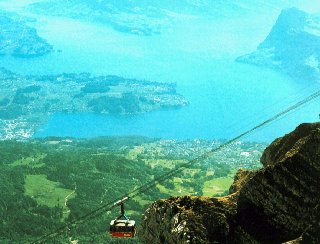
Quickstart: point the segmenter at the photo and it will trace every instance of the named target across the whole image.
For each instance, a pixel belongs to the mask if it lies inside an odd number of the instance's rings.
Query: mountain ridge
[[[313,124],[303,124],[299,126],[292,132],[276,140],[266,149],[261,161],[264,166],[262,169],[253,171],[239,171],[235,178],[235,183],[231,186],[229,196],[218,198],[185,196],[159,200],[153,203],[146,212],[142,220],[142,226],[139,234],[140,240],[144,243],[152,242],[157,243],[281,243],[299,238],[297,241],[304,243],[318,243],[305,240],[319,240],[317,233],[319,222],[317,211],[320,201],[320,181],[320,123]],[[270,157],[270,155],[277,155],[277,157]],[[289,143],[285,147],[284,143]]]

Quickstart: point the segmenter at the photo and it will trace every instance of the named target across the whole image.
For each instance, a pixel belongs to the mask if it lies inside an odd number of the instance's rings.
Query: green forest
[[[164,141],[141,137],[108,137],[82,140],[70,138],[52,138],[28,140],[24,142],[14,141],[0,141],[0,243],[29,243],[77,219],[107,203],[115,200],[132,190],[173,169],[181,164],[205,152],[212,145],[219,145],[220,142],[198,141]],[[232,145],[211,158],[199,163],[131,200],[125,204],[126,214],[137,222],[138,226],[143,213],[150,203],[158,199],[171,196],[190,195],[223,196],[227,194],[237,168],[255,168],[260,167],[259,160],[265,145],[253,143],[241,143]],[[131,240],[111,240],[108,231],[110,221],[119,215],[119,208],[102,214],[80,224],[69,226],[51,238],[44,243],[66,243],[71,241],[102,243],[138,243],[138,238]]]

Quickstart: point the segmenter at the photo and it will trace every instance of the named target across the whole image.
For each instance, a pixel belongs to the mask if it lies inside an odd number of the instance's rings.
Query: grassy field
[[[173,179],[168,181],[174,184],[172,185],[175,186],[171,189],[168,189],[168,188],[161,184],[158,184],[157,187],[162,193],[164,193],[168,194],[172,196],[176,196],[191,195],[198,195],[192,187],[184,186],[183,187],[183,182],[190,182],[190,179],[181,178],[177,177],[173,177]]]
[[[136,159],[138,155],[139,155],[145,151],[143,150],[145,150],[143,146],[137,146],[135,147],[129,151],[128,155],[126,156],[127,158],[133,160],[131,159]]]
[[[160,166],[163,168],[169,169],[173,169],[175,166],[185,162],[184,160],[178,160],[160,159],[147,159],[149,160],[144,160],[146,164],[150,166],[152,168],[154,168],[159,165]]]
[[[234,180],[233,176],[228,176],[226,177],[222,177],[213,179],[209,181],[205,182],[204,186],[202,191],[204,196],[215,196],[215,195],[224,193],[225,191],[229,189]]]
[[[61,188],[59,185],[59,183],[48,180],[45,175],[26,175],[25,184],[26,195],[33,197],[37,202],[38,204],[45,205],[49,207],[53,207],[58,205],[63,207],[64,213],[68,213],[68,209],[65,205],[66,197],[69,196],[68,199],[72,198],[74,197],[73,190]]]
[[[41,161],[45,156],[45,154],[38,154],[33,157],[29,157],[21,159],[18,160],[11,164],[10,165],[14,167],[17,166],[21,166],[26,165],[30,166],[34,168],[39,168],[45,165]]]
[[[238,170],[234,169],[227,175],[229,176],[223,177],[215,178],[209,181],[206,181],[202,190],[203,192],[203,196],[214,196],[222,194],[226,191],[228,191],[230,187],[234,181],[234,177]],[[213,173],[211,172],[207,172],[207,175],[211,175]]]
[[[136,201],[143,207],[151,204],[153,201],[144,199],[140,196],[136,196],[134,200]]]
[[[208,196],[210,197],[222,194],[229,189],[234,180],[232,175],[227,177],[221,177],[205,182],[202,189],[203,193],[203,196]],[[174,189],[169,189],[164,186],[160,184],[157,185],[157,187],[161,192],[166,193],[172,196],[193,195],[198,195],[198,193],[191,187],[184,187],[180,181],[179,183],[180,178],[177,178],[173,180],[174,185]]]

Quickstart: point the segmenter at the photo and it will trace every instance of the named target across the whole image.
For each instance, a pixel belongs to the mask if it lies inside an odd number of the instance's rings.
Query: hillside
[[[216,198],[208,197],[195,197],[189,196],[159,200],[152,204],[145,213],[139,235],[142,243],[274,243],[281,243],[297,239],[298,243],[319,243],[319,217],[318,211],[320,200],[320,123],[313,124],[302,124],[289,134],[274,141],[265,151],[261,159],[264,168],[254,171],[239,171],[227,197]]]
[[[282,11],[271,31],[264,41],[257,47],[257,50],[252,53],[237,58],[237,61],[276,69],[284,72],[295,79],[300,80],[319,81],[320,77],[320,15],[312,15],[295,8],[290,8]]]
[[[48,233],[62,225],[82,216],[108,202],[113,201],[124,194],[141,185],[191,159],[207,151],[211,148],[219,146],[221,142],[200,140],[188,141],[159,140],[141,137],[109,137],[89,139],[53,138],[31,140],[23,142],[11,141],[0,141],[0,243],[28,243],[38,237]],[[237,168],[242,167],[249,169],[260,167],[259,159],[266,145],[254,143],[236,143],[203,162],[196,165],[158,186],[126,203],[127,215],[140,223],[141,216],[149,204],[156,199],[172,196],[181,196],[185,194],[215,196],[225,195],[229,188]],[[78,225],[69,232],[66,231],[45,243],[56,241],[64,242],[69,238],[87,243],[112,242],[107,232],[110,220],[118,216],[119,208]],[[136,243],[138,239],[134,239],[131,243]],[[198,178],[196,182],[191,179]]]

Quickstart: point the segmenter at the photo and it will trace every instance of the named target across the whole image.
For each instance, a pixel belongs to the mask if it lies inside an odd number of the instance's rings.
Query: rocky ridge
[[[297,243],[319,243],[319,236],[320,170],[320,123],[302,124],[292,132],[274,141],[265,151],[261,159],[264,168],[252,172],[241,170],[237,174],[229,196],[217,198],[193,197],[189,196],[160,200],[152,204],[144,215],[139,237],[143,243],[270,243],[283,243],[293,240]]]

